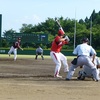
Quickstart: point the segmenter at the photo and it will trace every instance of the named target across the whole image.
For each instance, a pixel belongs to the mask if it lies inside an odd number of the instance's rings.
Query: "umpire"
[[[89,42],[88,38],[83,38],[82,40],[82,44],[79,45],[74,49],[73,54],[76,55],[77,55],[77,63],[76,64],[72,62],[71,66],[70,67],[69,71],[67,75],[66,80],[70,80],[72,77],[74,73],[76,68],[79,66],[81,66],[86,65],[86,66],[91,68],[93,76],[94,81],[98,81],[97,72],[97,71],[94,64],[94,60],[96,55],[96,51],[91,47],[93,46],[88,45],[88,41]],[[93,57],[92,61],[91,62],[90,55],[91,53]]]
[[[36,50],[36,55],[35,59],[37,60],[38,55],[41,55],[42,60],[44,60],[43,53],[43,49],[39,46]]]

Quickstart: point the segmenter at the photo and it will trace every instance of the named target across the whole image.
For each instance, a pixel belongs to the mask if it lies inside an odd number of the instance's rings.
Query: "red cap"
[[[60,29],[58,32],[58,36],[59,35],[61,36],[65,34],[63,30]]]

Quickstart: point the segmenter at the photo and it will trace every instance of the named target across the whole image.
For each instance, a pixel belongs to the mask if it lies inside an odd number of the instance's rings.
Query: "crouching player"
[[[86,66],[85,64],[83,67],[82,65],[83,69],[84,70],[79,71],[77,79],[82,80],[86,79],[85,78],[85,77],[92,78],[94,81],[91,68]],[[94,65],[96,68],[98,76],[99,81],[100,79],[100,75],[99,77],[100,71],[100,61],[99,57],[96,56],[94,60]],[[91,58],[92,60],[92,55]]]

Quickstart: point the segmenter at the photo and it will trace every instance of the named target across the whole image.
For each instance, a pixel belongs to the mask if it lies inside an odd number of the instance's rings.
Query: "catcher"
[[[19,49],[24,50],[20,47],[21,39],[22,38],[17,38],[19,39],[15,42],[13,44],[10,49],[8,53],[9,55],[10,56],[13,51],[14,54],[14,61],[16,61],[17,57],[17,49]]]
[[[98,82],[99,78],[98,80],[97,71],[97,69],[94,65],[94,61],[96,54],[96,52],[92,46],[88,45],[89,41],[90,40],[86,37],[85,36],[82,40],[82,43],[78,45],[77,46],[74,50],[73,53],[75,55],[77,55],[77,60],[76,58],[77,62],[78,63],[72,63],[75,61],[73,60],[71,65],[69,69],[69,71],[66,77],[66,80],[70,80],[74,74],[77,67],[85,65],[91,69],[92,71],[94,81]],[[90,58],[90,53],[93,57],[92,58],[92,62]]]
[[[83,67],[83,70],[79,71],[77,79],[82,80],[86,79],[85,78],[85,77],[92,78],[93,80],[93,76],[91,68],[86,66],[87,65],[83,65],[82,69]],[[100,72],[100,61],[99,57],[96,56],[94,60],[94,62],[97,72],[97,76],[100,81],[100,74],[99,76]],[[91,55],[91,59],[92,61],[92,57]]]

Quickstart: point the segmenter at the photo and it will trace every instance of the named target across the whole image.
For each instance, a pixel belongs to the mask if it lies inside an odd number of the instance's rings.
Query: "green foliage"
[[[2,42],[2,47],[8,47],[8,42],[7,44],[6,39],[2,39],[1,44]]]
[[[15,33],[16,33],[16,31],[12,29],[10,29],[8,30],[6,32],[6,29],[3,33],[3,35],[6,39],[6,35],[10,33],[10,34]]]
[[[67,35],[69,36],[70,40],[69,46],[68,44],[66,47],[66,45],[62,48],[65,49],[73,49],[74,40],[75,26],[75,20],[76,22],[76,43],[75,43],[76,45],[80,43],[81,42],[81,38],[85,36],[89,38],[90,38],[90,32],[91,20],[92,22],[92,46],[96,49],[100,49],[100,44],[99,46],[100,42],[99,40],[100,38],[100,10],[97,14],[94,9],[92,13],[90,16],[90,18],[86,17],[83,21],[83,19],[81,19],[78,21],[74,19],[66,18],[64,19],[62,16],[58,18],[58,19],[66,34]],[[49,43],[41,44],[37,44],[33,43],[29,44],[23,44],[23,47],[27,46],[28,47],[37,47],[35,46],[40,45],[44,48],[47,49],[51,47],[51,44],[54,38],[57,34],[59,28],[56,22],[55,21],[56,18],[52,19],[54,18],[46,18],[48,19],[44,21],[46,22],[42,22],[37,25],[27,24],[22,24],[22,27],[20,29],[20,33],[25,33],[40,34],[44,33],[48,34],[48,37]],[[12,29],[9,30],[4,32],[4,36],[6,39],[6,34],[10,32],[12,35],[12,33],[16,33],[16,31]],[[2,44],[3,47],[7,46],[6,40],[5,42],[3,39]]]
[[[20,28],[20,33],[32,33],[31,28],[32,30],[33,25],[32,24],[26,25],[28,24],[22,24],[22,28]]]

